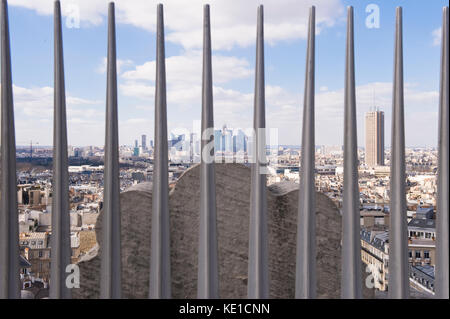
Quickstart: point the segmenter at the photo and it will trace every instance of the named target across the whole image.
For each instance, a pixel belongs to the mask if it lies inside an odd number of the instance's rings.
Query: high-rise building
[[[222,151],[222,131],[220,130],[215,130],[214,133],[214,150],[215,152]]]
[[[378,110],[366,112],[365,119],[365,162],[369,167],[382,166],[384,165],[384,112]]]
[[[233,137],[233,151],[235,152],[244,151],[245,153],[246,149],[246,144],[245,133],[241,130],[239,129]]]
[[[145,150],[147,149],[146,140],[146,135],[142,135],[142,143],[141,145],[144,151]]]
[[[134,147],[137,148],[138,148],[138,140],[135,140],[135,144]]]
[[[225,126],[224,129],[222,133],[223,135],[223,145],[224,151],[228,153],[232,153],[233,151],[233,131],[228,129]]]

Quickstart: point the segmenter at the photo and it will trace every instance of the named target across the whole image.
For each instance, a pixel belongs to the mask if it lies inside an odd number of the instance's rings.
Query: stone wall
[[[250,169],[241,164],[216,164],[216,180],[219,256],[220,298],[246,298],[247,290],[247,268],[249,216],[250,181]],[[198,229],[199,219],[199,166],[195,166],[184,173],[169,195],[171,238],[172,294],[174,298],[196,298]],[[152,197],[150,183],[143,183],[129,189],[121,194],[122,250],[122,285],[124,298],[147,298],[148,292]],[[272,185],[268,189],[269,272],[271,298],[294,298],[296,234],[297,230],[298,184],[284,182]],[[316,199],[317,211],[317,281],[319,298],[340,298],[340,291],[341,218],[335,205],[325,195],[317,193]],[[101,245],[99,241],[100,250],[91,252],[91,256],[80,262],[81,288],[74,291],[74,298],[99,298],[99,274]],[[101,239],[101,226],[102,217],[100,213],[96,226],[97,240]],[[366,297],[371,297],[369,291],[365,291]]]

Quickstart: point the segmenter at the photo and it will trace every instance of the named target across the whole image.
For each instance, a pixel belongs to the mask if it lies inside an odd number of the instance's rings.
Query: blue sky
[[[162,2],[165,9],[169,131],[181,132],[198,128],[201,104],[202,4],[211,3],[215,125],[247,129],[252,126],[256,24],[256,5],[264,3],[265,19],[266,113],[268,127],[278,128],[279,144],[299,144],[301,137],[301,121],[304,82],[307,15],[309,5],[316,4],[317,22],[316,53],[316,145],[339,145],[343,143],[343,97],[346,19],[346,6],[353,5],[355,13],[356,76],[359,144],[364,145],[364,115],[375,103],[386,115],[386,145],[390,146],[391,106],[395,12],[395,6],[403,6],[406,133],[407,146],[435,146],[437,142],[437,124],[440,53],[439,30],[442,18],[442,7],[449,4],[443,0],[426,1],[412,0],[379,1],[309,0],[246,1],[228,0],[196,1],[170,0]],[[53,79],[53,0],[9,0],[9,12],[16,123],[16,140],[18,145],[30,144],[52,145]],[[106,17],[108,0],[62,0],[64,27],[63,31],[68,117],[69,145],[103,145],[106,78],[105,65],[107,30]],[[130,145],[143,133],[153,138],[155,31],[156,1],[140,0],[116,0],[117,29],[117,54],[119,61],[119,117],[120,143]],[[366,7],[370,3],[380,7],[380,28],[366,28]]]

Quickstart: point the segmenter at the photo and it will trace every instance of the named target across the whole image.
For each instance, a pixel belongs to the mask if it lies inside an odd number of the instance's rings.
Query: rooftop
[[[414,218],[408,223],[408,227],[415,227],[427,229],[435,229],[435,220],[433,219],[420,219]]]

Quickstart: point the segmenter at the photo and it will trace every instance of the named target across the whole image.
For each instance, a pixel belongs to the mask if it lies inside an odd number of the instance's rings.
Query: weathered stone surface
[[[216,164],[217,212],[218,222],[220,293],[221,298],[246,298],[250,184],[250,170],[246,166],[238,164]],[[198,229],[199,217],[199,166],[195,166],[184,173],[170,194],[172,289],[173,298],[196,298]],[[122,236],[123,298],[147,298],[149,266],[152,198],[150,183],[143,183],[129,189],[121,194]],[[269,186],[268,194],[270,298],[294,298],[296,228],[298,197],[298,184],[284,182]],[[318,298],[340,298],[340,291],[341,218],[335,205],[325,195],[317,193],[317,248]],[[97,298],[99,291],[99,275],[100,259],[94,250],[93,255],[80,262],[81,288],[74,292],[75,298]],[[97,239],[101,239],[101,223],[102,217],[100,213],[97,223]]]

